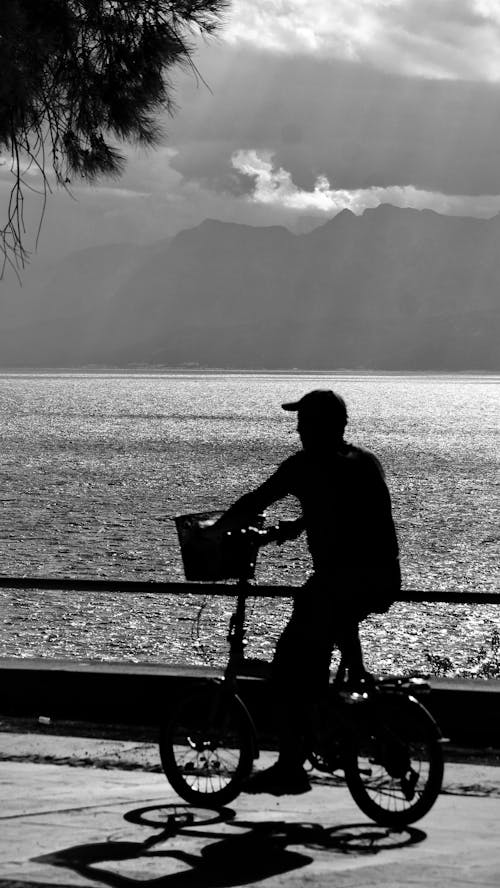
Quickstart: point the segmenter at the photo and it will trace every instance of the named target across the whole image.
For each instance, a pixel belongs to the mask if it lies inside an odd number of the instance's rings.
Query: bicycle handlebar
[[[270,543],[275,542],[279,545],[288,540],[295,539],[303,529],[296,521],[279,521],[278,524],[267,527],[262,529],[251,525],[246,527],[234,529],[226,531],[226,535],[244,534],[250,536],[261,547]]]

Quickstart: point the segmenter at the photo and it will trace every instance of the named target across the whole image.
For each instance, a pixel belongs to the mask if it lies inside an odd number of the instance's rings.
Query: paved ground
[[[157,750],[151,744],[9,733],[0,735],[0,784],[2,800],[0,836],[0,888],[15,885],[97,886],[155,888],[224,888],[231,886],[332,886],[340,888],[382,885],[386,888],[405,886],[500,886],[500,768],[490,765],[448,764],[444,791],[432,811],[415,826],[399,833],[374,825],[359,812],[345,788],[319,778],[311,792],[299,797],[241,796],[220,813],[184,805],[170,788],[158,768]]]

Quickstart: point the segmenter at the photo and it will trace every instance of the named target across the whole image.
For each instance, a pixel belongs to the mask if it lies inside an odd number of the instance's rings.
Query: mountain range
[[[308,233],[294,234],[284,227],[258,227],[208,220],[165,241],[146,246],[123,244],[90,248],[70,254],[0,304],[0,365],[5,366],[51,367],[152,365],[268,369],[498,370],[500,333],[500,216],[489,220],[446,216],[435,213],[383,205],[357,216],[346,210]]]

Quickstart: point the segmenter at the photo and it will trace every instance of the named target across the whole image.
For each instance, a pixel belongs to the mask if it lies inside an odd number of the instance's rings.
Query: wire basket
[[[175,522],[180,545],[185,577],[189,581],[213,581],[229,579],[250,579],[254,577],[258,547],[258,543],[254,535],[237,532],[218,531],[214,526],[223,513],[219,510],[185,515],[175,516]],[[260,516],[253,524],[257,527],[262,526],[264,516]]]

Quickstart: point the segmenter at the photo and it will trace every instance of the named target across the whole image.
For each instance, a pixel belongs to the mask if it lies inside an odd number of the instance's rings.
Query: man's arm
[[[261,485],[238,499],[221,517],[217,523],[216,528],[224,530],[249,524],[259,514],[275,502],[285,497],[291,493],[291,471],[293,471],[293,463],[294,457],[290,457]],[[299,536],[300,530],[295,535]]]

